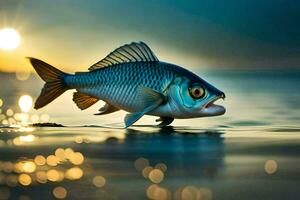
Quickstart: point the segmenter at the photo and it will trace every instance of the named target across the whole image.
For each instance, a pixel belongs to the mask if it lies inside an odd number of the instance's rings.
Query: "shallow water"
[[[103,116],[93,116],[100,105],[94,106],[86,111],[79,111],[71,99],[72,92],[68,92],[45,108],[38,111],[30,109],[28,113],[21,112],[29,102],[18,103],[20,97],[28,93],[34,100],[39,93],[42,83],[37,77],[32,76],[26,81],[17,80],[14,74],[0,74],[1,89],[0,94],[1,101],[0,164],[0,199],[53,199],[57,198],[76,199],[228,199],[296,199],[300,194],[298,187],[300,183],[300,128],[299,124],[300,114],[299,88],[300,82],[300,73],[283,71],[251,72],[232,71],[204,72],[201,76],[225,92],[227,97],[223,104],[227,109],[226,115],[220,117],[174,121],[173,126],[160,129],[153,126],[155,118],[146,116],[138,125],[126,130],[122,129],[124,112]],[[24,127],[25,124],[49,121],[65,125],[66,127]]]

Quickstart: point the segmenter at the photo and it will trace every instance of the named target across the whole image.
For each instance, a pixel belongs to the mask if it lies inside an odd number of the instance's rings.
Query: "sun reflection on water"
[[[44,156],[46,155],[36,155],[33,159],[27,158],[19,158],[16,162],[6,161],[0,161],[0,185],[5,185],[9,187],[14,187],[18,186],[28,187],[32,185],[43,184],[50,182],[54,183],[62,182],[67,179],[69,181],[75,181],[80,179],[84,176],[84,172],[80,167],[84,162],[84,157],[82,153],[74,150],[70,148],[57,148],[52,155]],[[52,193],[55,198],[62,199],[66,198],[68,192],[63,186],[58,186],[53,189]],[[8,199],[10,196],[10,190],[0,187],[0,193],[1,199]],[[105,184],[105,179],[101,181],[98,177],[94,184],[98,187],[103,187]]]
[[[213,200],[213,195],[211,189],[204,187],[199,187],[191,185],[183,186],[178,188],[173,192],[166,187],[163,187],[159,184],[162,183],[166,177],[167,169],[168,169],[166,164],[161,162],[151,167],[149,160],[143,157],[140,157],[134,161],[134,166],[137,171],[145,178],[152,182],[147,188],[145,192],[148,198],[154,200],[169,200],[173,199],[178,200],[199,200],[197,199],[206,200]]]
[[[19,103],[18,101],[19,106],[22,111],[22,112],[26,113],[30,111],[31,110],[33,101],[31,96],[28,95],[24,95],[19,98]]]
[[[4,100],[0,98],[0,122],[4,125],[10,125],[8,126],[16,125],[27,126],[28,124],[35,123],[44,123],[49,122],[50,118],[48,114],[42,114],[40,115],[32,113],[35,111],[32,111],[33,101],[32,97],[29,95],[23,95],[18,98],[18,105],[21,112],[18,112],[17,109],[15,111],[13,108],[9,107],[4,110],[3,111]]]

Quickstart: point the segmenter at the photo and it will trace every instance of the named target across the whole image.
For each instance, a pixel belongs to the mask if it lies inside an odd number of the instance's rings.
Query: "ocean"
[[[155,117],[145,116],[134,126],[124,130],[123,119],[126,113],[122,111],[104,116],[95,116],[102,103],[98,103],[85,111],[80,111],[72,101],[72,90],[66,93],[44,108],[37,111],[32,108],[32,103],[40,93],[43,83],[35,74],[24,78],[11,73],[0,73],[0,199],[34,200],[39,199],[161,199],[241,200],[296,199],[300,196],[300,88],[300,71],[268,71],[214,70],[195,73],[226,93],[226,100],[217,102],[227,107],[225,115],[216,117],[175,120],[170,127],[156,128]]]

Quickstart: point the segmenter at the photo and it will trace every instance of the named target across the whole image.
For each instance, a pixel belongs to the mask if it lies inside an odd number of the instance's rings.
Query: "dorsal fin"
[[[98,99],[82,93],[78,92],[74,92],[73,96],[73,100],[79,109],[83,110],[88,108],[94,104],[98,101]]]
[[[116,49],[103,59],[100,61],[91,66],[89,69],[91,71],[106,67],[107,67],[118,64],[132,62],[157,62],[158,60],[157,58],[152,51],[145,43],[141,42],[132,42],[131,44],[127,44],[120,47]]]

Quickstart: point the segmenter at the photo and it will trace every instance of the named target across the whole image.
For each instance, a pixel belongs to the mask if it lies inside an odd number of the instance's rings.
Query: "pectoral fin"
[[[174,119],[175,118],[169,117],[160,117],[160,118],[156,120],[156,122],[160,122],[161,120],[161,123],[156,126],[160,127],[164,127],[172,123]]]
[[[113,106],[107,103],[105,105],[99,109],[99,113],[93,114],[96,115],[102,115],[111,113],[115,112],[119,110],[119,108]]]
[[[127,114],[124,120],[125,122],[125,128],[129,127],[142,117],[144,115],[153,110],[162,104],[165,100],[165,96],[162,94],[156,91],[149,88],[143,87],[139,87],[138,90],[138,99],[141,99],[144,108],[143,111],[140,112]]]

